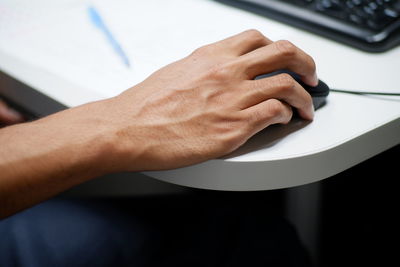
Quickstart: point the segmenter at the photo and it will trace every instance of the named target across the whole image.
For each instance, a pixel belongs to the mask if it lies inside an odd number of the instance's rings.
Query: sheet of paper
[[[128,87],[131,70],[126,69],[120,64],[111,47],[100,31],[93,26],[88,19],[87,10],[88,3],[84,1],[50,1],[46,0],[34,1],[13,1],[1,1],[0,30],[0,49],[24,60],[28,63],[47,70],[62,78],[69,80],[82,87],[100,91],[106,95],[122,87]]]

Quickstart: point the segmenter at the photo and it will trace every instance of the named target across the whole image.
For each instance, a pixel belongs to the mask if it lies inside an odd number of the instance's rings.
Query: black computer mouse
[[[290,71],[284,70],[279,70],[281,71],[277,71],[270,73],[264,74],[256,77],[255,79],[260,79],[273,76],[278,74],[285,73],[290,74],[299,84],[303,86],[307,92],[311,95],[313,102],[313,103],[315,110],[323,106],[326,102],[326,100],[330,90],[327,84],[320,80],[319,81],[318,85],[314,87],[308,85],[301,81],[300,77],[297,74]]]
[[[297,81],[306,89],[306,91],[311,95],[314,107],[315,110],[323,106],[326,102],[326,100],[330,90],[327,84],[320,80],[319,81],[318,85],[314,87],[305,84],[301,81]]]

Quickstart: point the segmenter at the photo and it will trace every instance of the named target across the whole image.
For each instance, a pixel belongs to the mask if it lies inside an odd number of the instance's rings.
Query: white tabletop
[[[116,94],[142,80],[158,68],[189,53],[198,46],[215,41],[249,28],[256,28],[272,39],[288,39],[313,56],[317,64],[319,77],[332,88],[377,91],[400,92],[398,77],[400,69],[400,47],[381,54],[368,54],[261,17],[205,0],[183,0],[113,1],[112,5],[106,1],[93,1],[104,14],[117,34],[133,63],[133,69],[126,70],[107,46],[101,47],[104,42],[87,23],[84,13],[86,7],[81,1],[65,0],[53,7],[50,0],[36,1],[48,5],[56,12],[62,12],[69,21],[52,18],[55,22],[47,28],[40,27],[36,34],[16,37],[12,30],[15,24],[15,31],[26,31],[25,27],[15,23],[0,29],[0,38],[7,41],[0,43],[0,69],[54,99],[70,107]],[[400,143],[400,98],[361,96],[331,93],[325,106],[316,112],[315,121],[308,123],[295,119],[289,125],[269,127],[251,139],[241,148],[228,156],[185,168],[168,171],[145,173],[150,176],[173,183],[194,187],[227,190],[261,190],[295,186],[320,180],[333,175]],[[60,29],[65,30],[73,26],[74,36],[60,35]],[[87,39],[83,41],[67,41],[78,37]],[[47,41],[51,35],[58,36],[51,39],[51,50]],[[71,49],[67,58],[63,57],[65,49]],[[88,43],[96,40],[96,47],[92,48]],[[101,53],[102,57],[97,59],[92,53]],[[71,52],[84,51],[77,55]],[[28,49],[26,41],[31,41]],[[41,26],[50,24],[44,21]],[[34,17],[37,13],[28,15]]]

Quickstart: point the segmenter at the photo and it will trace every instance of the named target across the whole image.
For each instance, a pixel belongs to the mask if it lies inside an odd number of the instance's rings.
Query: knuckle
[[[288,73],[284,73],[276,76],[276,81],[278,89],[286,92],[290,94],[291,93],[295,90],[296,82],[291,75],[287,74]]]
[[[266,116],[265,112],[264,111],[256,110],[253,113],[252,111],[251,118],[251,122],[256,125],[260,122],[265,120]],[[251,126],[248,124],[247,124],[247,125]]]
[[[248,124],[238,115],[227,114],[227,115],[220,119],[218,124],[215,127],[213,131],[215,137],[220,145],[224,150],[229,151],[234,149],[241,145],[243,141],[243,133],[246,132],[246,128],[244,126]]]
[[[251,90],[246,92],[251,94],[252,96],[255,91],[258,95],[263,96],[267,94],[267,92],[262,88],[265,88],[265,81],[264,81],[261,79],[258,80],[254,80],[250,83],[249,87],[251,87]]]
[[[222,142],[221,144],[225,149],[228,152],[232,151],[240,145],[240,139],[238,135],[234,135],[232,134],[230,135],[225,137]]]
[[[265,40],[265,36],[259,31],[255,29],[249,29],[242,33],[249,39],[256,40],[257,42],[257,40],[261,41]]]
[[[279,40],[274,43],[279,55],[285,57],[294,57],[296,54],[298,49],[297,48],[294,44],[287,40]]]
[[[284,105],[280,101],[275,99],[271,99],[270,101],[269,99],[268,112],[272,117],[280,116],[284,111]]]
[[[288,124],[290,121],[293,115],[293,110],[291,109],[286,108],[281,120],[280,123],[284,124]]]
[[[209,45],[204,45],[195,49],[192,53],[191,55],[194,56],[203,56],[208,54],[210,49],[210,45],[208,44]]]

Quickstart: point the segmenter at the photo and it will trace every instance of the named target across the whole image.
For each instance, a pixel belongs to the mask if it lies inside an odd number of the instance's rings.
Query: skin
[[[0,127],[7,125],[10,125],[22,122],[24,121],[24,119],[23,115],[22,115],[13,109],[8,106],[5,101],[4,101],[0,99]]]
[[[288,41],[273,42],[255,30],[249,30],[221,41],[201,47],[188,56],[157,71],[145,80],[115,97],[69,109],[35,121],[6,127],[0,130],[0,217],[5,217],[38,203],[74,186],[104,174],[122,171],[143,171],[171,169],[198,163],[227,154],[238,148],[256,133],[272,124],[285,124],[289,122],[295,108],[303,119],[312,120],[314,115],[311,97],[298,83],[287,74],[283,74],[259,80],[253,80],[257,75],[282,69],[288,69],[299,74],[304,82],[312,86],[318,83],[315,64],[312,58]]]

